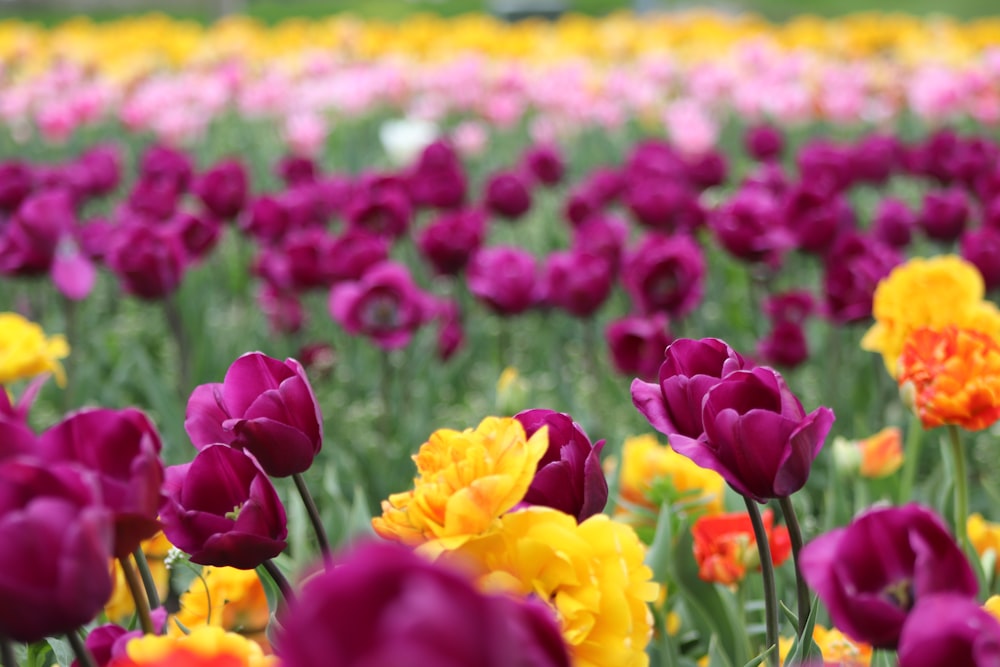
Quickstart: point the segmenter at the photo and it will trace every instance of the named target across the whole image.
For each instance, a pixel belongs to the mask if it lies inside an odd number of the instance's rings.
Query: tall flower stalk
[[[770,651],[766,657],[767,664],[772,667],[779,667],[779,656],[777,652],[779,619],[774,570],[768,537],[759,508],[754,500],[744,495],[744,500],[750,517],[760,558],[764,592],[766,645],[765,649]]]

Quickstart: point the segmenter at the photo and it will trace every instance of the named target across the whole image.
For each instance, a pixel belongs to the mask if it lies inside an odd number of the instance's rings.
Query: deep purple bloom
[[[743,136],[744,148],[750,156],[759,161],[769,161],[781,156],[784,148],[784,137],[780,130],[771,125],[761,124],[747,128]]]
[[[118,277],[124,290],[140,298],[150,300],[163,298],[171,294],[179,287],[188,263],[188,255],[180,239],[173,230],[155,227],[139,222],[129,222],[115,228],[107,250],[106,263]]]
[[[785,251],[793,245],[793,237],[782,223],[783,215],[778,199],[770,192],[760,187],[742,187],[729,199],[721,204],[709,217],[708,224],[719,243],[736,258],[752,262],[764,261],[776,265]]]
[[[517,220],[526,214],[532,206],[532,196],[527,179],[518,172],[512,170],[498,172],[489,177],[485,188],[484,204],[487,209],[496,215],[509,220]]]
[[[0,635],[21,642],[36,642],[47,636],[67,633],[90,621],[100,612],[112,593],[110,570],[114,530],[111,514],[100,501],[100,495],[86,472],[70,465],[20,458],[0,462],[0,577]]]
[[[917,215],[908,207],[906,203],[898,199],[887,197],[879,202],[875,212],[872,227],[872,233],[875,238],[890,246],[901,249],[910,244],[913,231],[916,227],[918,222]]]
[[[119,148],[113,145],[106,144],[95,146],[82,153],[71,167],[79,174],[79,183],[84,197],[97,197],[109,194],[117,188],[121,180],[122,158]]]
[[[32,191],[35,183],[34,175],[32,169],[28,164],[18,161],[7,161],[0,164],[0,211],[10,212],[16,210]]]
[[[616,276],[619,270],[629,234],[629,228],[625,221],[615,216],[596,214],[574,227],[573,232],[572,249],[577,252],[582,252],[601,256],[610,263]]]
[[[757,343],[757,353],[765,363],[788,368],[794,368],[805,362],[809,356],[808,342],[802,324],[793,320],[776,321],[769,332]]]
[[[470,292],[500,315],[513,315],[522,313],[538,303],[541,295],[537,277],[538,270],[535,258],[525,250],[511,246],[496,246],[476,251],[468,267],[466,278]]]
[[[315,161],[308,157],[297,155],[286,155],[278,161],[275,167],[275,172],[287,187],[293,187],[310,184],[316,181],[319,169]]]
[[[615,275],[611,263],[601,256],[575,251],[564,251],[551,254],[546,260],[542,279],[545,304],[559,308],[576,317],[583,318],[591,316],[601,308],[609,296],[614,285]]]
[[[160,455],[162,445],[156,429],[146,415],[135,409],[114,410],[90,408],[74,412],[39,436],[37,454],[46,461],[77,464],[91,472],[98,483],[103,504],[110,510],[115,530],[113,556],[122,558],[133,552],[142,540],[150,538],[158,532],[160,525],[156,518],[162,499],[164,470]]]
[[[901,147],[899,140],[891,135],[873,133],[864,137],[849,150],[849,161],[852,181],[881,185],[886,183],[900,163]]]
[[[698,194],[682,182],[646,178],[631,182],[625,190],[625,203],[639,224],[651,229],[667,233],[681,232],[692,233],[704,223],[706,215],[698,200]]]
[[[970,210],[968,196],[965,191],[957,188],[925,192],[923,199],[923,206],[920,216],[920,225],[927,237],[934,240],[947,243],[957,241],[969,222]]]
[[[685,156],[684,161],[686,176],[694,189],[702,191],[725,183],[728,173],[728,164],[724,154],[714,149],[692,155]]]
[[[866,321],[872,314],[874,293],[880,281],[888,275],[894,267],[903,262],[900,253],[893,248],[873,239],[854,233],[843,234],[825,259],[823,276],[824,314],[836,323],[848,323]]]
[[[322,417],[313,391],[303,368],[295,359],[287,359],[283,362],[258,352],[243,354],[229,367],[223,382],[200,385],[192,393],[187,404],[185,428],[194,446],[199,449],[214,443],[224,443],[250,452],[268,475],[283,477],[305,472],[321,449],[323,440]]]
[[[278,196],[267,194],[258,197],[251,202],[249,207],[240,218],[238,223],[241,230],[258,241],[268,244],[278,243],[290,229],[291,224],[288,212]]]
[[[632,382],[631,394],[634,405],[656,430],[670,437],[676,434],[696,439],[704,433],[701,408],[705,394],[723,378],[736,371],[747,368],[752,365],[722,340],[710,338],[700,340],[678,339],[667,347],[659,370],[658,383],[645,382],[637,379]]]
[[[625,161],[623,187],[627,187],[631,183],[637,180],[648,179],[657,180],[661,182],[676,181],[685,181],[687,177],[687,168],[684,161],[671,144],[661,139],[646,139],[635,144]]]
[[[486,232],[486,215],[478,208],[444,213],[421,230],[417,238],[417,245],[422,255],[431,265],[438,275],[456,275],[464,269],[474,253],[482,245]]]
[[[330,277],[333,282],[360,280],[370,268],[387,260],[389,255],[389,241],[384,237],[361,229],[348,229],[339,236],[335,238],[326,255]]]
[[[33,379],[22,392],[16,403],[11,403],[11,398],[7,391],[0,392],[0,461],[6,459],[35,453],[37,446],[37,436],[28,424],[28,414],[33,403],[48,376],[40,376]]]
[[[1000,228],[985,227],[978,230],[965,232],[961,239],[961,254],[966,260],[975,265],[982,275],[987,290],[993,290],[1000,287]]]
[[[267,476],[245,452],[221,444],[213,444],[201,449],[191,463],[167,468],[165,490],[168,497],[160,510],[164,533],[170,542],[191,556],[191,561],[198,564],[243,569],[253,569],[282,552],[286,545],[287,527],[285,510],[277,493]]]
[[[604,331],[613,364],[618,372],[627,375],[632,375],[644,380],[656,378],[659,369],[664,359],[664,351],[673,340],[669,327],[669,319],[664,313],[655,313],[651,315],[631,315],[611,322]]]
[[[38,191],[24,200],[14,215],[0,229],[0,273],[14,275],[42,275],[50,270],[56,255],[60,240],[65,236],[72,233],[76,225],[76,218],[69,192],[62,189]]]
[[[453,301],[445,301],[438,305],[436,317],[439,326],[437,335],[436,348],[438,358],[446,362],[464,345],[465,335],[458,304]]]
[[[97,667],[105,667],[115,658],[125,655],[125,645],[133,638],[142,636],[142,630],[130,631],[118,624],[105,624],[95,628],[88,633],[84,644],[93,656]],[[69,667],[80,667],[79,660],[74,660]]]
[[[218,243],[222,232],[222,226],[219,220],[209,212],[195,213],[187,211],[180,211],[166,223],[166,229],[174,234],[180,241],[185,250],[190,264],[200,260],[208,256]]]
[[[804,290],[793,290],[772,295],[764,301],[762,309],[772,322],[790,322],[801,324],[812,314],[815,308],[815,300],[811,292]]]
[[[397,545],[369,541],[340,556],[333,565],[307,581],[296,599],[281,618],[275,647],[285,667],[312,667],[323,664],[353,667],[376,665],[433,665],[441,667],[570,667],[569,655],[551,610],[539,601],[481,594],[466,577],[442,565],[436,565]]]
[[[369,268],[359,281],[340,283],[332,288],[329,299],[329,311],[333,319],[352,335],[362,335],[370,338],[376,345],[387,350],[405,347],[419,328],[431,319],[432,310],[430,298],[415,284],[409,271],[405,266],[394,262],[384,262]]]
[[[218,163],[198,177],[193,183],[192,190],[211,214],[221,220],[230,220],[240,213],[246,204],[249,186],[249,179],[246,168],[240,160],[230,159]]]
[[[799,169],[801,181],[812,184],[831,193],[843,191],[850,183],[852,178],[852,170],[850,148],[835,144],[825,139],[812,139],[800,148],[796,156],[796,162]]]
[[[976,577],[966,557],[939,517],[927,508],[912,503],[901,507],[870,508],[845,527],[837,528],[814,539],[803,548],[800,563],[804,579],[817,593],[829,612],[834,625],[854,640],[869,643],[878,648],[896,648],[912,608],[919,607],[924,598],[935,594],[950,593],[974,600],[979,589]],[[943,623],[948,619],[938,617],[937,621]]]
[[[670,237],[649,233],[631,254],[623,267],[623,283],[634,303],[643,313],[664,312],[676,317],[681,317],[690,312],[697,306],[703,295],[706,265],[703,253],[697,242],[685,235]]]
[[[256,301],[261,310],[266,317],[271,331],[277,333],[292,334],[301,330],[305,322],[306,315],[300,299],[296,293],[276,286],[268,282],[264,282],[258,290]]]
[[[970,665],[983,666],[1000,664],[1000,622],[969,596],[943,593],[928,595],[922,598],[909,615],[901,632],[898,649],[899,667],[950,667],[960,665]]]
[[[524,168],[533,178],[536,182],[549,186],[558,185],[562,180],[565,173],[565,165],[562,155],[556,146],[545,144],[533,146],[525,153],[522,160]]]
[[[467,193],[467,180],[464,168],[455,150],[448,142],[436,141],[424,148],[419,158],[407,177],[407,186],[413,203],[418,206],[428,206],[440,209],[452,209],[460,206],[465,202]]]
[[[190,157],[182,152],[161,144],[155,144],[148,147],[144,153],[140,165],[140,180],[164,183],[177,193],[187,192],[193,173],[193,163]]]
[[[400,183],[374,182],[360,186],[346,207],[344,214],[351,229],[361,230],[374,234],[391,238],[397,238],[405,234],[409,227],[412,215],[411,201],[404,185]]]
[[[840,233],[854,226],[854,212],[844,197],[806,182],[792,189],[785,199],[784,208],[784,222],[795,239],[796,245],[801,251],[824,255]]]
[[[566,414],[544,409],[533,409],[519,412],[515,417],[525,429],[526,435],[530,437],[544,426],[548,428],[548,449],[539,462],[536,473],[521,503],[551,507],[576,517],[579,523],[595,514],[602,512],[607,502],[609,490],[600,462],[600,452],[604,445],[603,439],[593,445],[580,425]]]
[[[701,466],[718,472],[735,491],[762,503],[768,499],[786,497],[801,489],[807,480],[813,461],[818,454],[835,418],[830,408],[821,407],[808,414],[777,372],[766,366],[729,373],[706,392],[701,405],[701,415],[704,431],[697,439],[681,434],[669,437],[673,449]]]
[[[178,190],[174,181],[166,179],[158,180],[142,178],[135,182],[127,197],[127,204],[130,210],[146,218],[156,221],[163,221],[171,217],[178,209],[178,204],[183,192]]]

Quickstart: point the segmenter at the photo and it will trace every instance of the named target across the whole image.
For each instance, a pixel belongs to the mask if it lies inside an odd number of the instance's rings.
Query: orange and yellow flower
[[[984,609],[1000,621],[1000,595],[994,595],[987,599],[984,605]]]
[[[227,631],[239,633],[260,644],[265,652],[270,652],[270,647],[265,634],[270,615],[269,608],[264,588],[255,571],[223,567],[204,567],[200,576],[193,579],[188,589],[180,598],[180,610],[167,626],[168,635],[178,636],[185,633],[182,627],[188,630],[207,625],[220,627]]]
[[[550,508],[534,506],[503,515],[495,532],[468,540],[455,549],[446,548],[441,541],[428,542],[419,550],[427,555],[469,570],[485,590],[535,596],[549,603],[556,611],[563,635],[570,649],[575,667],[646,667],[649,659],[644,650],[652,634],[652,617],[647,604],[657,599],[659,588],[652,580],[652,571],[644,564],[645,548],[631,528],[604,515],[595,515],[578,524],[574,517]]]
[[[881,353],[887,369],[892,376],[898,377],[897,362],[907,339],[915,330],[925,327],[940,329],[949,325],[980,331],[994,338],[1000,338],[1000,310],[992,303],[984,300],[985,288],[982,276],[974,265],[955,255],[946,255],[928,259],[915,258],[896,268],[875,289],[873,305],[874,324],[860,341],[863,349]]]
[[[700,467],[688,458],[677,453],[667,445],[661,444],[655,436],[647,434],[626,439],[621,453],[622,466],[619,481],[619,492],[622,500],[629,505],[657,511],[663,501],[675,501],[679,509],[686,515],[702,514],[713,515],[722,513],[725,483],[721,475],[713,471]],[[662,498],[664,486],[668,488],[673,498]],[[620,507],[618,512],[628,512],[628,506]]]
[[[126,657],[117,658],[110,663],[110,667],[276,667],[279,661],[273,656],[265,656],[259,645],[238,634],[226,632],[222,628],[211,626],[200,626],[187,635],[173,636],[163,636],[147,635],[133,639],[126,645]]]
[[[70,350],[65,338],[59,335],[48,337],[40,326],[16,313],[2,312],[0,316],[0,385],[8,384],[18,380],[30,378],[45,373],[53,373],[59,385],[63,386],[66,380],[64,371],[60,360],[68,356]]]
[[[981,559],[987,552],[992,551],[996,559],[995,568],[996,572],[1000,575],[1000,524],[986,521],[982,515],[975,513],[967,518],[967,534],[972,545]]]
[[[948,424],[955,425],[971,431],[986,429],[1000,418],[1000,342],[995,338],[975,330],[947,326],[939,330],[924,328],[915,330],[907,339],[900,357],[898,381],[905,400],[910,403],[926,429]]]
[[[741,581],[749,568],[759,569],[761,560],[749,515],[745,512],[700,517],[692,526],[694,556],[699,568],[699,577],[705,581],[727,585],[733,585]],[[788,529],[783,526],[773,527],[773,513],[766,509],[762,515],[770,549],[772,562],[777,566],[784,562],[792,552]]]
[[[448,539],[453,547],[471,537],[496,529],[498,518],[522,500],[535,475],[538,463],[548,448],[547,429],[543,428],[528,439],[521,424],[513,418],[487,417],[474,429],[459,431],[444,429],[434,432],[414,457],[418,471],[413,490],[392,495],[382,503],[382,516],[372,519],[373,528],[380,537],[413,546],[429,540]]]
[[[145,555],[150,572],[156,585],[157,591],[161,599],[165,599],[168,591],[170,573],[166,567],[164,560],[172,546],[161,531],[153,537],[140,543],[140,547]],[[110,621],[124,625],[135,613],[134,600],[130,592],[119,561],[115,560],[112,566],[114,570],[113,580],[114,586],[112,596],[105,606],[104,612]]]
[[[815,625],[813,635],[813,639],[819,647],[823,656],[823,664],[828,665],[836,665],[840,667],[868,667],[871,662],[873,648],[868,644],[855,642],[836,629],[828,629],[820,625]],[[781,637],[779,641],[779,654],[783,665],[792,647],[793,639]]]
[[[867,438],[858,441],[857,445],[861,453],[860,475],[866,478],[875,479],[886,477],[896,472],[902,465],[903,461],[902,438],[900,429],[896,427],[887,427]]]

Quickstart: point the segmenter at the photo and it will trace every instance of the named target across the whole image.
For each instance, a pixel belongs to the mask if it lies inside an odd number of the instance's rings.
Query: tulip
[[[540,296],[540,289],[537,283],[537,265],[533,256],[526,251],[512,246],[497,246],[479,250],[474,254],[467,270],[467,281],[470,292],[485,303],[495,312],[502,315],[513,315],[522,313],[538,303]]]
[[[833,143],[825,139],[813,139],[801,147],[796,157],[796,162],[799,169],[801,181],[805,183],[811,183],[830,193],[840,192],[848,186],[852,178],[850,153],[848,148]]]
[[[284,477],[303,472],[309,468],[322,446],[323,435],[321,414],[313,391],[301,365],[292,358],[282,362],[258,352],[243,354],[230,366],[222,383],[203,384],[195,388],[188,401],[185,419],[185,429],[195,447],[201,449],[216,443],[224,443],[251,453],[266,473],[276,477]]]
[[[133,186],[127,197],[127,205],[130,210],[143,217],[156,221],[163,221],[169,219],[178,209],[178,202],[184,191],[178,190],[174,181],[167,179],[157,180],[140,178]]]
[[[484,197],[484,203],[487,209],[498,216],[511,220],[517,220],[530,210],[532,203],[532,196],[525,178],[515,171],[507,171],[494,174],[487,181]]]
[[[184,153],[161,144],[155,144],[146,149],[142,157],[140,165],[140,180],[165,183],[173,190],[177,192],[185,192],[191,180],[193,172],[193,164],[190,158]]]
[[[721,339],[706,338],[701,340],[683,339],[676,340],[666,348],[665,357],[660,366],[658,384],[636,380],[632,381],[631,390],[633,404],[657,431],[672,438],[675,434],[692,438],[700,437],[704,431],[701,408],[706,393],[729,374],[752,366]]]
[[[310,579],[282,617],[275,645],[285,667],[310,667],[321,664],[355,667],[366,665],[438,665],[452,667],[503,667],[514,664],[529,667],[569,667],[571,661],[552,612],[544,604],[528,599],[480,594],[468,579],[445,566],[432,564],[406,549],[383,543],[366,543],[341,556],[334,566]]]
[[[320,170],[312,158],[300,155],[285,155],[275,165],[275,173],[288,188],[314,183]]]
[[[143,636],[140,630],[130,631],[123,627],[116,624],[107,624],[96,627],[88,633],[85,642],[86,647],[91,653],[98,667],[104,667],[110,664],[112,660],[126,655],[125,646],[132,638]],[[74,660],[69,667],[80,667],[78,660]]]
[[[629,233],[628,224],[623,220],[615,216],[594,215],[575,226],[573,232],[572,251],[597,255],[607,260],[611,265],[613,272],[617,275],[621,263]]]
[[[963,190],[954,188],[942,190],[925,192],[923,199],[923,208],[920,215],[920,224],[927,237],[934,240],[947,243],[956,241],[965,229],[970,215],[968,197]]]
[[[846,527],[837,528],[814,539],[803,548],[800,558],[800,568],[806,581],[817,593],[829,612],[834,624],[855,641],[870,643],[878,648],[896,649],[910,613],[931,595],[947,593],[974,600],[978,591],[977,579],[964,554],[943,523],[931,510],[912,503],[905,506],[870,509],[856,518]],[[937,622],[947,621],[947,617],[936,617]]]
[[[725,156],[717,150],[710,150],[693,155],[687,155],[684,159],[685,172],[688,179],[695,190],[702,191],[724,184],[727,178],[728,166]]]
[[[30,194],[34,186],[34,175],[31,167],[23,162],[13,161],[0,163],[0,211],[10,212],[15,211]]]
[[[634,217],[641,225],[668,234],[676,232],[692,233],[704,223],[705,214],[694,191],[682,182],[671,181],[665,182],[647,178],[631,182],[625,191],[625,202]]]
[[[655,378],[664,358],[664,351],[673,340],[669,327],[669,320],[664,313],[655,313],[648,316],[630,315],[610,323],[604,331],[613,364],[619,373],[637,376],[641,379]]]
[[[823,276],[824,314],[836,323],[850,323],[866,321],[872,316],[874,293],[879,284],[903,259],[897,250],[876,240],[854,233],[846,233],[837,241],[825,259]]]
[[[963,234],[960,245],[962,257],[975,266],[983,276],[984,285],[989,292],[1000,287],[1000,234],[1000,228],[993,228],[985,227],[974,231],[969,231]]]
[[[219,162],[210,169],[199,176],[192,185],[192,191],[213,216],[221,220],[233,219],[245,206],[248,194],[249,178],[245,167],[237,158]]]
[[[750,156],[759,161],[769,161],[781,156],[784,148],[784,137],[780,130],[770,125],[761,124],[749,127],[743,135],[744,148]]]
[[[95,146],[84,152],[78,157],[73,166],[80,172],[82,190],[84,195],[88,197],[98,197],[112,193],[118,186],[121,180],[122,158],[119,150],[115,145],[106,144]]]
[[[414,283],[407,267],[393,262],[384,262],[369,269],[359,281],[338,284],[331,290],[328,304],[331,317],[351,335],[363,335],[370,338],[380,347],[387,350],[402,348],[408,344],[417,330],[430,319],[432,309],[430,298]]]
[[[710,215],[708,224],[718,242],[734,257],[751,262],[765,261],[771,264],[777,264],[785,250],[793,245],[793,237],[780,222],[782,213],[778,200],[772,193],[762,188],[745,186],[739,190],[728,200],[724,202]]]
[[[884,185],[898,166],[901,158],[902,147],[899,140],[895,136],[879,134],[868,134],[849,150],[849,160],[853,181],[879,185]]]
[[[380,184],[373,184],[360,188],[346,208],[345,215],[350,228],[390,238],[399,238],[407,232],[412,215],[412,207],[409,196],[404,185]]]
[[[118,277],[124,290],[142,299],[152,300],[167,297],[178,288],[187,265],[187,254],[181,241],[170,229],[157,228],[137,222],[120,225],[114,232],[107,251],[106,262]]]
[[[439,307],[436,318],[439,323],[436,348],[439,359],[446,361],[452,357],[465,343],[465,334],[461,319],[459,308],[457,303],[453,301],[446,301]]]
[[[900,637],[898,653],[899,667],[950,667],[954,665],[1000,665],[1000,622],[970,598],[962,595],[943,593],[925,596],[915,607],[904,624]]]
[[[664,312],[676,317],[682,317],[695,308],[701,299],[703,293],[706,265],[703,253],[697,242],[685,235],[670,237],[650,233],[633,252],[623,268],[623,283],[636,306],[644,312]]]
[[[575,317],[584,318],[589,317],[596,313],[609,297],[614,284],[614,275],[611,264],[604,258],[596,255],[572,251],[553,253],[547,258],[543,274],[543,283],[544,299],[547,304],[561,308]]]
[[[608,485],[601,466],[600,453],[604,445],[603,439],[593,445],[580,425],[568,415],[545,409],[533,409],[519,412],[514,418],[520,422],[528,439],[544,426],[548,429],[548,449],[539,461],[535,475],[522,501],[526,505],[540,505],[554,508],[576,517],[578,522],[603,511],[608,497]]]
[[[282,239],[290,227],[289,215],[285,207],[277,196],[271,195],[262,195],[253,200],[244,215],[239,222],[240,229],[255,239],[267,244],[274,244]]]
[[[418,206],[428,206],[441,209],[450,209],[458,207],[464,203],[467,193],[467,178],[460,160],[451,145],[442,141],[436,141],[425,148],[416,164],[407,176],[407,186],[413,203]]]
[[[757,353],[765,363],[790,368],[795,368],[805,362],[809,357],[808,341],[801,323],[790,321],[781,321],[775,323],[769,333],[757,343]]]
[[[565,166],[563,158],[556,146],[541,144],[533,147],[525,153],[522,160],[524,168],[533,178],[536,182],[549,186],[557,185],[562,181],[565,173]]]
[[[875,238],[889,246],[901,249],[910,244],[912,233],[917,224],[917,216],[903,201],[888,197],[879,202],[872,225],[872,233]]]
[[[386,238],[364,230],[349,229],[334,239],[327,251],[326,255],[330,278],[333,282],[346,281],[358,281],[372,267],[388,259],[389,253],[389,244]]]
[[[293,334],[301,330],[305,323],[305,312],[298,296],[293,292],[276,287],[272,284],[265,282],[260,287],[256,296],[257,305],[266,318],[271,331],[276,333]]]
[[[165,489],[167,498],[160,511],[164,533],[172,544],[189,554],[192,562],[203,565],[252,569],[281,553],[286,547],[287,526],[285,510],[273,486],[263,471],[242,451],[220,444],[215,444],[202,448],[191,463],[167,468]]]
[[[854,226],[854,213],[843,196],[828,193],[819,186],[808,184],[804,184],[795,188],[787,195],[784,205],[784,222],[795,239],[796,245],[801,251],[823,255],[827,251],[839,235]]]
[[[117,558],[125,558],[137,548],[142,540],[152,537],[160,530],[157,515],[161,502],[164,471],[160,455],[162,445],[156,429],[146,415],[137,410],[129,408],[124,410],[84,409],[71,414],[39,437],[37,452],[40,457],[57,463],[70,462],[81,466],[94,474],[100,489],[102,502],[111,511],[115,532],[113,555]]]
[[[210,213],[195,214],[190,212],[182,211],[169,220],[165,228],[179,239],[186,252],[190,262],[203,259],[215,248],[219,240],[222,230],[220,222]]]
[[[110,512],[100,503],[98,490],[91,484],[87,473],[68,465],[23,458],[0,462],[0,541],[3,545],[3,566],[0,571],[0,635],[21,642],[37,642],[47,636],[71,632],[95,618],[111,595],[112,585],[109,566],[114,532]]]
[[[779,374],[766,366],[729,373],[705,392],[700,411],[704,432],[696,438],[682,434],[670,436],[670,443],[677,452],[691,459],[699,465],[716,471],[739,493],[762,503],[769,499],[786,497],[802,488],[807,480],[812,462],[818,454],[835,417],[829,408],[821,407],[807,415],[798,399],[792,394]]]
[[[474,252],[480,248],[486,233],[486,219],[483,211],[476,209],[470,209],[445,213],[421,230],[417,238],[417,245],[422,255],[431,265],[438,275],[457,275],[464,269]]]
[[[775,323],[790,322],[801,324],[812,314],[815,308],[815,301],[811,293],[806,290],[793,290],[787,292],[771,295],[764,302],[762,308],[765,314]]]
[[[46,273],[51,269],[61,238],[72,231],[76,225],[76,218],[68,191],[60,189],[37,192],[24,200],[15,214],[0,230],[0,274],[37,275]]]

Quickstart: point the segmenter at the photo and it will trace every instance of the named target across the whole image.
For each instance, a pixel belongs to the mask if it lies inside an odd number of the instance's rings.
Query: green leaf
[[[718,639],[716,636],[712,636],[709,645],[708,651],[709,663],[709,667],[733,667],[733,663],[726,654],[720,648]]]
[[[47,637],[45,640],[51,648],[57,663],[62,667],[69,667],[76,658],[74,651],[68,640],[54,637]]]
[[[256,568],[257,575],[263,586],[265,593],[269,610],[274,613],[281,598],[281,593],[274,581],[262,565]]]
[[[813,639],[813,635],[816,623],[816,619],[819,607],[818,598],[814,597],[810,608],[810,612],[801,636],[796,637],[786,659],[785,664],[790,666],[811,663],[816,660],[822,661],[823,657],[820,648]],[[796,616],[786,609],[786,615]],[[793,626],[797,628],[797,617]],[[780,605],[784,608],[784,604]]]
[[[778,649],[776,646],[771,646],[766,650],[746,663],[743,667],[755,667],[758,665],[763,664],[771,653]]]
[[[671,561],[674,554],[672,547],[672,518],[668,504],[664,503],[660,510],[652,543],[646,555],[646,565],[652,569],[654,581],[662,584],[672,579],[671,572]]]

